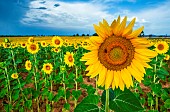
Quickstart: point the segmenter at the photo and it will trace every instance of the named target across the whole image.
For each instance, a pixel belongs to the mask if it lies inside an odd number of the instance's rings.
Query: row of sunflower
[[[13,111],[17,110],[22,111],[56,111],[55,109],[59,107],[63,107],[59,112],[68,110],[78,112],[82,111],[85,112],[89,111],[90,112],[108,112],[113,110],[117,112],[127,111],[125,112],[140,111],[168,111],[170,99],[169,95],[170,91],[165,85],[170,80],[168,71],[168,62],[170,53],[169,46],[167,42],[163,40],[154,43],[145,38],[139,38],[138,35],[140,34],[144,27],[138,29],[133,31],[133,27],[135,23],[135,18],[126,27],[127,17],[125,17],[121,23],[120,15],[117,19],[113,21],[110,26],[105,19],[98,25],[94,25],[95,30],[99,36],[95,37],[90,37],[88,41],[84,41],[70,45],[67,40],[63,41],[63,39],[59,37],[53,37],[50,45],[45,41],[38,42],[32,37],[29,38],[27,43],[20,43],[20,45],[13,43],[6,39],[0,49],[2,54],[0,57],[0,73],[1,71],[0,84],[1,89],[0,96],[4,101],[3,106],[6,111]],[[93,78],[93,86],[85,84],[83,80],[85,79],[85,74],[91,78]],[[80,97],[84,94],[89,95],[80,102]],[[143,88],[143,87],[149,88],[147,92]],[[100,89],[104,92],[99,94]]]
[[[60,100],[64,100],[64,104],[63,109],[70,110],[70,102],[74,101],[75,108],[79,98],[81,94],[80,84],[83,83],[83,74],[86,72],[81,69],[85,69],[85,65],[79,61],[83,54],[87,51],[81,46],[84,46],[86,42],[82,42],[82,44],[70,45],[66,42],[65,42],[59,37],[53,37],[51,46],[44,41],[39,43],[35,42],[33,37],[30,37],[27,43],[22,43],[18,46],[16,46],[7,39],[5,39],[4,45],[0,49],[2,54],[0,59],[1,65],[1,75],[0,79],[1,79],[0,85],[1,89],[0,96],[5,101],[4,106],[4,110],[9,111],[15,110],[26,111],[30,110],[33,111],[43,111],[44,108],[47,111],[51,111],[57,108],[57,106],[62,104],[57,104]],[[42,106],[45,105],[45,107]]]

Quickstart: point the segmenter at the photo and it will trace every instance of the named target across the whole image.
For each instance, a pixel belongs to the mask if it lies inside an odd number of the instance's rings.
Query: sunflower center
[[[42,44],[45,45],[45,43]]]
[[[23,43],[22,46],[25,46],[25,43]]]
[[[125,68],[130,65],[134,56],[134,48],[130,40],[123,37],[120,37],[112,36],[110,37],[109,37],[100,45],[98,54],[100,62],[108,69],[111,70],[115,70],[117,71],[122,69]]]
[[[163,50],[164,49],[164,45],[163,44],[159,44],[158,47],[159,50]]]
[[[56,39],[55,42],[56,45],[59,45],[60,44],[60,40]]]
[[[34,51],[36,50],[36,45],[32,44],[30,47],[31,50]]]
[[[70,55],[68,58],[69,62],[72,62],[73,61],[73,57]]]
[[[29,69],[31,66],[31,64],[29,62],[28,65]]]
[[[50,70],[50,66],[48,64],[46,67],[46,70]]]

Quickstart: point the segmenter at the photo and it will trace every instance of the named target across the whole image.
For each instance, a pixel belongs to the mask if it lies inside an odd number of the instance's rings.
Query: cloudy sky
[[[59,35],[64,35],[83,34],[88,34],[92,35],[94,33],[93,24],[98,24],[99,21],[102,21],[102,19],[106,19],[110,23],[120,15],[122,19],[126,15],[128,18],[128,22],[132,20],[135,16],[136,22],[134,29],[135,29],[141,26],[145,26],[144,33],[149,34],[163,35],[167,34],[170,35],[170,0],[0,0],[0,35]]]

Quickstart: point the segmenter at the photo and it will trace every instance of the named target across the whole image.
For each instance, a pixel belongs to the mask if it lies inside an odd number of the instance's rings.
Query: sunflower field
[[[0,108],[1,112],[166,112],[170,111],[170,62],[169,58],[170,54],[170,43],[168,39],[161,38],[157,39],[151,39],[137,36],[143,31],[144,26],[133,31],[133,27],[135,23],[135,17],[126,27],[127,17],[120,21],[120,16],[109,25],[106,20],[99,22],[99,25],[94,25],[94,28],[98,36],[84,37],[61,37],[57,36],[49,37],[36,37],[0,38]]]

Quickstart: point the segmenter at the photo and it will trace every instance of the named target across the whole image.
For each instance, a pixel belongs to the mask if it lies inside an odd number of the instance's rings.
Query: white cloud
[[[58,1],[54,0],[38,0],[30,2],[29,8],[30,8],[26,13],[24,17],[21,21],[23,24],[28,25],[47,27],[51,27],[59,29],[79,29],[83,29],[87,31],[88,30],[94,31],[93,28],[93,24],[96,24],[104,18],[105,19],[110,23],[114,19],[118,17],[119,14],[123,19],[124,16],[128,16],[128,22],[132,20],[135,16],[136,18],[136,22],[134,30],[135,29],[143,25],[145,26],[145,31],[144,29],[145,34],[170,34],[170,30],[169,32],[170,26],[170,10],[169,5],[170,7],[170,2],[165,2],[164,4],[160,4],[156,6],[139,10],[139,8],[136,12],[136,10],[124,9],[118,11],[120,12],[110,13],[109,10],[110,10],[107,4],[107,3],[104,4],[99,2],[95,2],[96,0],[91,1],[93,2],[75,2],[71,3]],[[117,0],[120,1],[136,2],[136,0]],[[48,9],[42,10],[44,9],[34,9],[40,7],[44,7]],[[116,0],[104,0],[105,2],[114,1]],[[55,4],[59,4],[58,8],[54,6]],[[42,4],[42,1],[46,1],[44,2]],[[119,6],[115,6],[114,8],[115,8]]]

